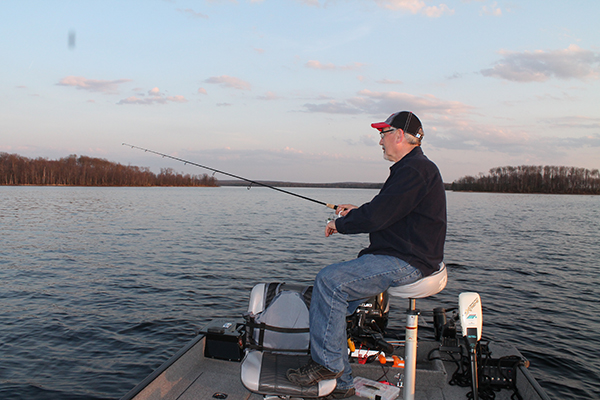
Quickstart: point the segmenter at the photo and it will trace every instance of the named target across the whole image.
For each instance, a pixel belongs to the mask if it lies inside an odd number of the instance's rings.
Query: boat
[[[120,400],[164,399],[199,400],[225,399],[230,400],[260,400],[265,396],[251,392],[243,386],[240,380],[240,362],[205,357],[206,335],[200,334],[124,396]],[[452,362],[436,360],[428,361],[422,356],[439,347],[439,343],[428,341],[419,341],[419,357],[417,361],[416,400],[465,400],[471,388],[448,384],[456,367]],[[516,370],[516,386],[523,400],[549,400],[548,396],[531,375],[525,366],[519,365]],[[382,367],[372,363],[363,365],[353,365],[353,375],[369,378],[375,380],[382,375]],[[490,347],[493,353],[499,356],[523,357],[516,349],[508,344],[491,343]],[[514,392],[508,389],[502,389],[496,395],[497,400],[510,399]],[[389,368],[387,372],[390,379],[394,378],[398,372]],[[348,399],[357,400],[361,397],[355,396]]]
[[[505,400],[511,399],[534,400],[549,400],[548,396],[528,370],[529,363],[521,353],[509,343],[484,341],[480,339],[482,325],[476,338],[478,356],[469,358],[469,345],[457,332],[466,327],[471,316],[464,320],[450,309],[437,308],[431,312],[416,313],[433,319],[426,329],[434,328],[433,337],[421,337],[415,342],[416,368],[412,398],[419,400],[456,400],[473,399],[473,392],[478,393],[475,398]],[[200,329],[196,337],[121,398],[121,400],[143,400],[166,399],[191,400],[249,400],[309,397],[285,394],[280,395],[251,390],[243,375],[243,364],[252,351],[248,336],[258,326],[250,323],[247,315],[238,319],[215,319]],[[390,312],[386,293],[364,302],[348,320],[349,352],[357,394],[349,399],[371,398],[378,400],[402,399],[408,373],[408,361],[405,372],[404,357],[409,357],[408,334],[386,329]],[[470,312],[473,307],[473,293],[469,293]],[[477,377],[475,386],[472,379],[473,368]],[[412,313],[415,309],[409,306],[406,317]],[[402,314],[395,309],[392,314]],[[382,324],[386,330],[379,330]]]

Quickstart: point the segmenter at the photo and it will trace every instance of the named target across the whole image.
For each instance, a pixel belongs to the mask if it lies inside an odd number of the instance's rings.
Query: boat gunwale
[[[163,363],[149,375],[123,396],[119,400],[132,400],[148,386],[153,381],[176,362],[193,347],[206,337],[204,333],[200,333],[172,356],[168,360]]]
[[[520,371],[532,387],[535,392],[539,395],[542,400],[552,400],[549,396],[533,376],[527,367],[523,365],[519,365],[518,367]]]

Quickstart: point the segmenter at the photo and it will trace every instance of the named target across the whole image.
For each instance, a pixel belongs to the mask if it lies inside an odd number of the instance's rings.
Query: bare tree
[[[103,159],[84,156],[71,155],[57,160],[50,160],[43,158],[31,159],[14,154],[0,153],[0,185],[66,185],[89,186],[218,186],[218,182],[214,177],[210,177],[206,174],[200,175],[183,174],[175,172],[172,168],[162,169],[159,175],[152,173],[148,167],[126,166]]]
[[[559,166],[528,166],[524,165],[516,167],[510,166],[491,168],[488,175],[479,174],[479,177],[466,176],[455,181],[451,184],[451,189],[457,191],[474,191],[520,193],[543,193],[566,194],[600,194],[600,174],[598,169],[590,170],[582,168]]]

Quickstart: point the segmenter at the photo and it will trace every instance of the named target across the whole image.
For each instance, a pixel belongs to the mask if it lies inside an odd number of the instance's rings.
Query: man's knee
[[[340,264],[331,264],[321,270],[317,275],[315,279],[315,286],[318,287],[327,288],[332,291],[342,282],[340,278],[343,278],[343,274],[341,271]]]
[[[314,290],[317,290],[321,292],[329,288],[330,284],[330,275],[326,269],[327,268],[323,268],[317,275],[315,278],[314,283]]]
[[[313,296],[316,292],[320,296],[331,299],[344,299],[344,288],[346,285],[345,279],[348,277],[337,268],[338,264],[333,264],[324,268],[318,273],[314,283]]]

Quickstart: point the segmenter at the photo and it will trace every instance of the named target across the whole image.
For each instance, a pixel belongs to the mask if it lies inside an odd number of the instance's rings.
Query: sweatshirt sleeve
[[[380,193],[369,202],[356,209],[351,210],[345,217],[338,218],[335,223],[339,233],[347,234],[370,233],[385,229],[408,215],[419,203],[427,193],[425,181],[419,172],[411,167],[404,167],[393,172],[384,185]]]

